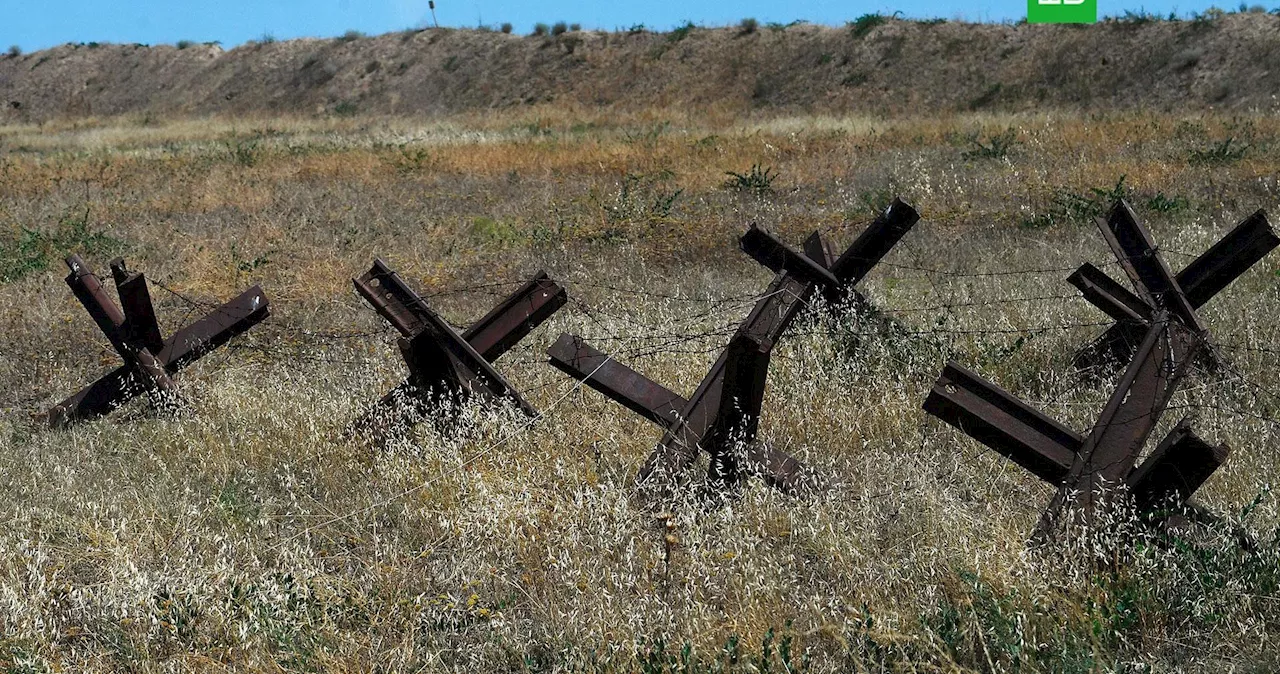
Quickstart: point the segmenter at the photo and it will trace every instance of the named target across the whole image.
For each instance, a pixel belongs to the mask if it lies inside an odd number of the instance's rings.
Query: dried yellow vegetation
[[[1280,253],[1264,260],[1202,310],[1231,368],[1186,384],[1156,435],[1190,413],[1200,434],[1235,450],[1197,499],[1259,538],[1248,553],[1211,531],[1193,548],[1141,545],[1104,571],[1075,546],[1028,550],[1024,540],[1051,492],[1047,486],[919,409],[944,361],[954,357],[1078,429],[1088,428],[1111,388],[1073,374],[1069,359],[1107,320],[1063,282],[1072,267],[1111,258],[1087,217],[1117,195],[1129,198],[1177,267],[1258,208],[1277,213],[1280,122],[1274,116],[1174,117],[1154,114],[724,119],[663,110],[620,116],[550,108],[442,119],[215,119],[139,125],[103,119],[0,129],[0,566],[0,667],[8,671],[936,671],[940,672],[1271,671],[1280,665],[1280,505],[1271,493],[1280,442]],[[750,221],[795,241],[818,228],[843,247],[894,194],[918,208],[924,219],[860,287],[900,327],[883,332],[855,316],[801,318],[773,360],[760,437],[806,460],[833,481],[831,493],[811,501],[792,501],[753,482],[741,497],[712,510],[684,502],[663,520],[633,501],[630,478],[659,435],[653,427],[544,365],[542,351],[562,329],[579,333],[675,391],[689,393],[770,277],[734,244]],[[453,433],[425,424],[385,447],[342,441],[342,427],[404,374],[387,327],[352,292],[349,279],[382,255],[459,326],[472,320],[540,267],[564,284],[574,301],[498,363],[545,416],[531,424],[509,410],[468,406]],[[177,378],[188,404],[176,417],[153,414],[141,403],[68,431],[48,431],[33,416],[113,365],[115,356],[62,283],[61,256],[77,251],[98,268],[120,253],[155,281],[162,326],[170,331],[252,283],[262,283],[274,303],[271,319]],[[732,189],[754,167],[771,171],[760,189]]]

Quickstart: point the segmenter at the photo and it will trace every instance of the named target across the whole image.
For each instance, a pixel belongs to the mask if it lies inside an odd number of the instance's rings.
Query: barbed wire
[[[615,357],[626,361],[656,356],[705,356],[721,351],[725,342],[738,330],[744,308],[768,297],[763,291],[716,296],[663,292],[618,283],[575,279],[562,282],[565,287],[615,295],[625,303],[643,300],[698,305],[702,308],[665,318],[659,326],[636,316],[633,312],[613,309],[608,301],[587,302],[571,292],[567,308],[593,328],[590,339],[613,345]],[[1097,320],[1067,320],[1033,325],[977,326],[946,324],[958,320],[957,310],[1041,302],[1065,302],[1081,297],[1075,292],[946,301],[910,306],[877,306],[874,311],[889,317],[936,313],[946,316],[929,326],[896,325],[891,334],[949,354],[954,347],[944,339],[959,336],[1034,336],[1053,331],[1068,331],[1109,326],[1114,322],[1104,317]],[[339,354],[318,354],[315,349],[366,339],[383,339],[395,335],[395,330],[384,323],[373,329],[344,331],[324,330],[282,321],[278,317],[272,320],[265,339],[236,340],[231,349],[319,364],[363,367],[377,361],[376,357],[354,358]],[[939,268],[919,262],[922,256],[907,240],[903,248],[916,259],[910,262],[884,260],[879,265],[918,272],[931,283],[934,296],[947,297],[938,280],[1018,277],[1070,272],[1076,266],[1054,266],[975,272]],[[794,328],[788,334],[845,339],[886,337],[883,327],[829,321],[818,327]],[[423,300],[479,293],[489,294],[527,282],[521,278],[453,285],[422,293]],[[159,279],[147,279],[192,311],[215,311],[221,304],[192,296]],[[1229,334],[1216,343],[1225,349],[1280,356],[1280,348],[1257,346],[1239,341]],[[1233,376],[1265,399],[1279,398],[1265,385],[1252,381],[1237,370]],[[547,362],[535,349],[530,356],[504,359],[506,366],[536,365]],[[1058,405],[1079,386],[1063,391],[1044,403]],[[1238,414],[1256,416],[1274,424],[1278,421],[1241,409]],[[852,227],[855,223],[829,226],[823,231]],[[540,390],[553,384],[545,381],[529,390]],[[1171,249],[1162,249],[1173,254],[1192,255]],[[1100,266],[1121,264],[1113,260]]]

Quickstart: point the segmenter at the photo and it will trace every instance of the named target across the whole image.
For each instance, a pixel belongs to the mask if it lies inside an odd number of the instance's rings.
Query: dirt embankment
[[[1235,14],[1204,21],[1107,22],[1086,26],[1006,25],[888,21],[872,26],[836,28],[802,24],[782,29],[763,27],[750,34],[731,28],[652,33],[569,32],[555,37],[519,36],[473,30],[424,30],[354,39],[312,39],[250,44],[225,51],[217,46],[68,45],[25,55],[0,57],[0,121],[17,122],[67,117],[139,114],[198,116],[213,114],[435,114],[546,103],[627,109],[679,106],[739,113],[756,109],[792,109],[812,112],[925,113],[982,109],[1015,110],[1039,107],[1121,109],[1275,108],[1280,90],[1280,15]]]

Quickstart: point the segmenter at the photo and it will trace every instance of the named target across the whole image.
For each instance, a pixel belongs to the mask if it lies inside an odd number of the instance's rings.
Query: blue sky
[[[268,34],[278,39],[307,36],[337,36],[350,29],[372,34],[431,24],[427,0],[4,0],[0,31],[0,50],[13,43],[29,51],[69,42],[173,43],[179,40],[220,41],[229,47]],[[581,0],[436,0],[436,13],[441,26],[472,27],[481,22],[495,26],[510,21],[518,32],[527,33],[535,23],[562,20],[589,28],[612,29],[642,23],[652,28],[667,29],[689,20],[702,25],[726,25],[747,17],[784,23],[799,19],[837,25],[866,13],[902,11],[908,17],[938,17],[976,21],[1016,20],[1025,16],[1025,0],[964,2],[960,0],[903,0],[890,4],[825,0],[739,0],[732,2],[701,0],[646,0],[604,3]],[[1127,3],[1122,0],[1099,0],[1099,15],[1112,15],[1139,9],[1161,14],[1199,12],[1214,4],[1208,1]],[[1266,0],[1269,10],[1280,0]]]

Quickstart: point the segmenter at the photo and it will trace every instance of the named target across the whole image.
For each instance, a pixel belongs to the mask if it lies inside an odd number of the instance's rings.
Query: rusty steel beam
[[[548,350],[553,365],[666,431],[673,429],[679,424],[678,412],[687,406],[687,400],[587,344],[582,338],[565,333]],[[799,497],[812,493],[821,488],[821,483],[805,464],[783,451],[752,442],[748,446],[744,472],[760,477],[770,486],[786,494]]]
[[[896,197],[893,201],[829,268],[844,286],[851,287],[857,284],[911,229],[920,219],[919,214],[910,206]]]
[[[369,271],[352,281],[356,289],[402,336],[398,344],[410,372],[409,380],[385,396],[355,424],[361,425],[378,415],[398,412],[403,418],[419,411],[430,391],[469,395],[482,392],[494,398],[511,398],[528,417],[537,416],[537,412],[491,363],[498,358],[565,304],[568,295],[542,271],[460,335],[445,321],[381,259],[376,259]],[[413,399],[413,405],[399,404],[405,399]]]
[[[1129,475],[1149,435],[1154,429],[1200,346],[1199,338],[1179,321],[1172,320],[1168,313],[1162,311],[1154,317],[1153,324],[1074,460],[1070,470],[1037,527],[1035,537],[1042,540],[1054,533],[1068,500],[1075,496],[1073,507],[1081,511],[1089,524],[1095,521],[1095,511],[1109,502],[1111,490]]]
[[[535,329],[567,302],[567,292],[540,270],[532,279],[479,320],[472,324],[463,334],[463,338],[487,361],[493,362]]]
[[[1146,512],[1171,502],[1175,504],[1186,504],[1190,497],[1227,460],[1231,450],[1225,445],[1214,446],[1195,435],[1191,430],[1189,419],[1184,418],[1164,439],[1145,461],[1126,478],[1129,488],[1139,512]]]
[[[665,479],[672,479],[693,462],[711,430],[719,410],[727,353],[722,352],[678,416],[680,422],[667,432],[641,468],[637,477],[637,483],[643,485]],[[750,335],[770,350],[778,340],[814,291],[814,285],[784,273],[778,275],[738,329],[737,335]]]
[[[1165,266],[1146,231],[1123,202],[1118,202],[1108,219],[1099,219],[1099,226],[1120,263],[1143,297],[1135,295],[1092,265],[1085,265],[1068,279],[1093,304],[1118,321],[1075,356],[1074,363],[1080,370],[1128,360],[1145,333],[1153,311],[1163,306],[1181,317],[1190,315],[1280,244],[1280,240],[1261,210],[1252,214],[1170,280]],[[1209,368],[1215,365],[1213,354],[1206,349],[1202,356]],[[1187,324],[1203,332],[1197,318]]]
[[[261,321],[269,314],[266,297],[258,285],[162,342],[160,348],[153,351],[150,347],[158,340],[159,328],[143,275],[127,273],[122,260],[112,261],[112,272],[125,307],[123,313],[108,297],[96,275],[77,255],[66,258],[71,271],[66,282],[126,363],[67,398],[49,411],[48,420],[52,426],[62,426],[71,422],[104,415],[149,389],[171,397],[177,390],[170,377],[201,356]]]
[[[406,338],[412,338],[419,334],[427,325],[425,301],[404,282],[381,258],[375,260],[369,271],[352,281],[356,289],[376,311]]]
[[[789,496],[803,498],[821,491],[825,487],[817,475],[802,462],[783,451],[755,441],[747,446],[746,464],[743,468],[746,473],[760,478],[769,486]]]
[[[1097,223],[1101,232],[1121,266],[1130,277],[1140,296],[1153,308],[1164,309],[1180,319],[1189,327],[1197,332],[1203,332],[1204,328],[1173,273],[1158,251],[1150,234],[1126,202],[1120,199],[1107,217],[1098,219]]]
[[[647,378],[588,344],[580,337],[564,332],[547,351],[553,366],[648,420],[666,429],[677,423],[679,411],[688,403],[684,398]]]
[[[496,398],[508,397],[515,401],[520,409],[530,417],[537,416],[537,412],[499,372],[433,311],[422,304],[419,314],[425,323],[424,329],[411,339],[401,341],[401,347],[411,371],[419,380],[419,386],[425,389],[437,384],[449,386],[460,385],[466,393],[484,391]]]
[[[47,414],[49,425],[56,428],[64,427],[75,421],[90,419],[107,414],[144,391],[134,374],[133,365],[124,365],[115,369],[51,408]]]
[[[746,446],[753,442],[757,433],[766,385],[771,349],[754,336],[747,334],[738,334],[725,349],[725,364],[718,411],[706,445],[712,457],[708,475],[714,484],[731,485],[739,483],[742,477],[741,457],[736,456],[736,448]]]
[[[1178,285],[1182,288],[1193,307],[1199,308],[1215,295],[1233,282],[1254,264],[1264,257],[1280,243],[1280,239],[1271,227],[1263,210],[1259,210],[1247,218],[1213,246],[1197,258],[1177,275]]]
[[[792,275],[822,286],[826,289],[836,289],[842,284],[826,267],[821,258],[814,258],[796,251],[792,249],[775,236],[759,228],[753,223],[739,241],[741,249],[762,265],[776,273],[787,272]],[[817,253],[816,248],[810,252]]]
[[[830,248],[819,232],[815,231],[804,241],[803,248],[805,256],[819,264],[825,269],[829,269],[834,262],[834,258],[831,253]]]
[[[70,271],[65,281],[76,298],[91,316],[101,331],[123,358],[131,350],[124,342],[123,328],[126,317],[107,295],[101,282],[88,265],[77,255],[70,255],[65,261]]]
[[[71,272],[65,279],[73,294],[81,303],[124,361],[135,369],[137,375],[151,388],[170,393],[175,392],[175,387],[165,370],[161,361],[145,347],[131,342],[125,332],[126,318],[119,308],[114,304],[106,293],[99,279],[79,256],[73,255],[65,260]]]
[[[947,365],[927,397],[923,407],[926,412],[955,427],[1051,484],[1060,485],[1068,473],[1085,439],[1074,431],[1027,405],[1001,388],[953,361]]]
[[[1090,263],[1085,263],[1068,278],[1068,282],[1080,290],[1083,296],[1095,306],[1117,321],[1125,321],[1145,323],[1150,321],[1152,309],[1150,305]]]
[[[204,355],[243,333],[270,316],[269,301],[260,285],[255,285],[192,324],[176,332],[165,341],[165,347],[158,355],[168,373],[178,372]]]
[[[129,342],[143,346],[153,353],[159,353],[164,347],[164,340],[160,329],[144,274],[140,272],[127,272],[123,258],[118,258],[110,262],[110,268],[118,291],[125,320],[124,329],[126,338]]]

